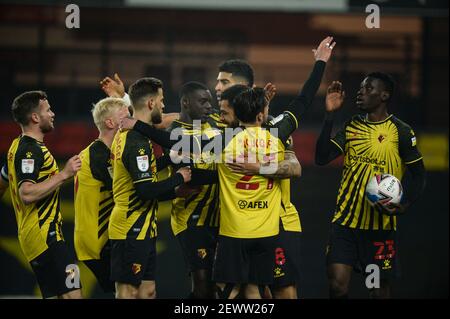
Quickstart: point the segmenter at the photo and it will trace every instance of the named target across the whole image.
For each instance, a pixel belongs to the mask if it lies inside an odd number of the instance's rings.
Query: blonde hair
[[[101,100],[94,104],[92,110],[91,110],[94,121],[95,124],[100,131],[106,128],[104,121],[116,110],[123,107],[127,107],[127,104],[122,100],[124,99],[118,98],[109,97]]]

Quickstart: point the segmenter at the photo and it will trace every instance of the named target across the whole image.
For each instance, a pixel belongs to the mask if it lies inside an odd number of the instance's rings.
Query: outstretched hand
[[[341,108],[343,104],[345,97],[345,91],[343,91],[342,87],[342,83],[338,81],[333,81],[329,87],[328,86],[326,97],[326,111],[329,112],[333,112]]]
[[[122,131],[127,130],[132,130],[137,121],[135,118],[129,117],[125,117],[120,119],[119,129]]]
[[[271,100],[275,97],[276,93],[276,86],[270,82],[266,84],[264,88],[265,93],[265,97],[268,104],[270,104]]]
[[[322,41],[317,48],[312,50],[316,61],[320,60],[326,62],[328,61],[331,55],[332,51],[336,44],[336,42],[333,42],[333,37],[329,36],[322,40]]]
[[[106,77],[102,80],[100,82],[101,87],[105,94],[109,96],[110,97],[122,98],[125,94],[125,90],[124,85],[122,81],[117,73],[114,74],[114,79],[109,78],[111,77]]]

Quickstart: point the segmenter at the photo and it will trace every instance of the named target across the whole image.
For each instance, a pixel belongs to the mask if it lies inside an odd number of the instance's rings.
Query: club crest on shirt
[[[27,174],[33,173],[34,169],[34,159],[22,159],[21,166],[22,173]]]
[[[203,249],[197,249],[197,255],[202,259],[204,259],[207,255],[207,250],[202,248]]]
[[[142,172],[146,172],[149,168],[149,159],[148,155],[144,155],[142,156],[138,156],[136,157],[138,169]]]
[[[134,275],[138,274],[141,270],[142,265],[141,264],[133,263],[132,266],[132,272]]]

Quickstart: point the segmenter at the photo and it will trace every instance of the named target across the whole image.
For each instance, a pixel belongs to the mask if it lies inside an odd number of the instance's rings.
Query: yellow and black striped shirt
[[[290,135],[298,126],[297,118],[291,112],[285,112],[273,120],[271,128],[253,127],[242,128],[230,141],[225,141],[225,146],[222,153],[222,160],[218,165],[220,188],[220,220],[219,235],[237,238],[258,238],[274,236],[279,233],[279,224],[282,211],[282,197],[280,180],[269,178],[259,175],[245,175],[232,172],[226,164],[227,161],[253,157],[264,163],[277,163],[283,160],[287,140]]]
[[[109,148],[100,140],[96,140],[80,153],[82,165],[75,178],[75,221],[74,244],[78,260],[82,260],[100,259],[100,254],[104,246],[108,240],[108,228],[110,216],[114,205],[112,189],[112,176],[111,153]]]
[[[153,238],[157,236],[156,217],[158,206],[157,200],[143,201],[138,198],[134,185],[141,182],[148,181],[157,182],[157,171],[156,162],[151,142],[146,137],[135,131],[130,131],[120,132],[116,133],[111,149],[113,172],[113,192],[115,205],[111,214],[108,231],[110,239],[116,240],[120,239],[133,238],[139,240],[146,238]]]
[[[302,228],[301,223],[299,212],[295,206],[291,201],[291,190],[290,179],[281,179],[280,182],[282,198],[281,204],[282,208],[281,215],[280,217],[282,226],[285,231],[302,232]],[[286,142],[286,148],[285,153],[291,152],[295,154],[293,150],[293,143],[290,137]],[[281,118],[277,117],[267,123],[265,126],[269,128],[274,126]]]
[[[419,161],[422,157],[416,146],[416,138],[412,128],[392,115],[380,122],[371,122],[361,115],[355,115],[336,135],[331,141],[344,153],[344,165],[334,218],[333,222],[347,227],[368,230],[387,230],[396,229],[396,217],[381,214],[370,206],[365,196],[365,186],[373,175],[384,173],[391,174],[401,180],[405,170],[405,165]]]
[[[12,202],[17,220],[19,241],[22,249],[28,261],[31,261],[44,252],[53,243],[64,239],[61,230],[62,218],[60,210],[60,205],[59,188],[55,190],[46,197],[32,204],[25,205],[20,198],[19,193],[19,188],[23,182],[39,183],[43,182],[59,172],[56,161],[44,144],[28,136],[20,136],[13,141],[8,152],[8,166],[10,189]]]
[[[196,226],[201,226],[218,227],[219,219],[219,184],[202,185],[200,193],[192,195],[186,198],[179,197],[174,199],[172,203],[171,224],[173,233],[176,235],[189,227]],[[214,161],[213,154],[205,152],[195,158],[193,165],[194,168],[209,170],[216,170],[217,166]],[[169,130],[170,131],[181,127],[184,135],[188,135],[201,134],[199,129],[195,129],[192,124],[184,123],[178,120],[173,122]],[[203,134],[208,134],[208,130],[212,133],[217,126],[213,123],[206,122],[202,124],[201,130]]]

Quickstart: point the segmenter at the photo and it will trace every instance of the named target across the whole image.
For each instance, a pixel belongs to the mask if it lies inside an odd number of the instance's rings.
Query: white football
[[[369,181],[366,187],[366,195],[368,199],[372,202],[376,202],[380,200],[386,200],[385,204],[390,203],[399,204],[401,200],[403,195],[403,191],[401,183],[395,176],[388,174],[379,174],[372,177]]]

